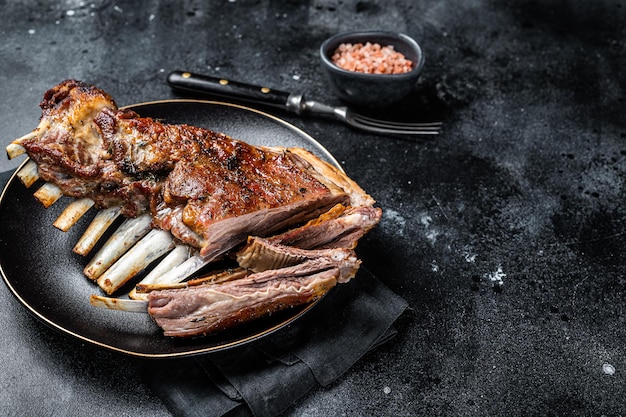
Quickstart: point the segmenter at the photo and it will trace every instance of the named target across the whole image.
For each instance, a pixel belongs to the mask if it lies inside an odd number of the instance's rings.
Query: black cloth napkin
[[[185,359],[162,360],[145,362],[143,368],[147,383],[174,415],[183,417],[244,416],[267,417],[280,415],[314,388],[328,385],[341,376],[366,353],[389,340],[396,334],[393,324],[408,307],[407,302],[389,289],[362,266],[356,277],[346,284],[339,284],[309,312],[290,325],[255,342],[224,351]]]
[[[187,358],[143,361],[140,365],[146,382],[174,415],[183,417],[242,416],[268,417],[280,415],[314,388],[328,385],[341,376],[366,353],[389,340],[396,334],[393,324],[408,307],[407,302],[389,289],[362,266],[356,277],[346,284],[339,284],[311,310],[292,324],[258,340],[230,350]],[[13,171],[0,172],[0,190],[3,190]]]

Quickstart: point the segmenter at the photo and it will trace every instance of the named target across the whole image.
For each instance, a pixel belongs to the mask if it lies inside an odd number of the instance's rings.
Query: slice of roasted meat
[[[306,249],[317,249],[343,247],[348,248],[355,248],[359,239],[377,225],[383,212],[380,208],[367,206],[347,207],[339,204],[327,212],[301,226],[271,237],[270,242]]]
[[[296,265],[254,273],[243,278],[219,284],[200,285],[181,289],[154,291],[150,293],[148,312],[163,330],[165,335],[183,337],[196,336],[220,331],[281,310],[311,302],[325,294],[339,282],[344,282],[352,278],[358,270],[360,262],[352,251],[347,249],[329,249]]]

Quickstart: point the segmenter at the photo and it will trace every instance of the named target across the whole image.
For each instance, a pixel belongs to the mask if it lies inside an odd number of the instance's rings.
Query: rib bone
[[[147,301],[107,297],[96,295],[90,295],[90,302],[92,306],[97,307],[123,311],[127,312],[146,313],[148,304]]]
[[[150,273],[143,278],[138,285],[149,285],[158,283],[161,276],[166,274],[166,273],[179,265],[189,258],[190,254],[190,248],[185,245],[176,245],[176,247],[157,265],[150,271]],[[136,288],[129,293],[129,297],[133,299],[143,299],[147,300],[147,294],[138,294]]]
[[[201,277],[182,282],[174,283],[157,283],[149,284],[139,283],[136,287],[136,293],[141,296],[152,291],[158,290],[193,287],[199,285],[209,285],[218,284],[243,278],[253,273],[251,271],[244,268],[233,268],[227,270],[206,276]]]
[[[55,185],[51,183],[46,183],[41,187],[33,194],[36,199],[41,202],[44,207],[48,208],[63,196],[61,189]]]
[[[90,296],[90,303],[95,307],[131,312],[147,313],[147,293],[154,290],[158,290],[178,288],[186,288],[198,285],[215,284],[242,278],[250,274],[250,271],[240,268],[232,270],[228,270],[212,275],[185,282],[166,284],[159,284],[155,283],[149,284],[138,284],[137,289],[142,292],[137,294],[142,299],[131,299],[108,297],[93,295]]]
[[[159,281],[160,284],[167,284],[178,283],[186,279],[206,265],[215,259],[211,258],[204,258],[198,254],[192,256],[182,263],[165,274],[160,276]]]
[[[148,213],[135,218],[127,219],[96,254],[84,269],[84,274],[93,280],[97,279],[118,259],[132,246],[150,230],[151,217]]]
[[[46,127],[47,123],[42,120],[37,128],[29,133],[18,138],[12,141],[6,148],[7,155],[9,159],[12,159],[25,153],[26,153],[26,149],[20,144],[25,141],[39,137],[41,131]]]
[[[65,232],[71,228],[94,204],[94,201],[88,198],[83,198],[72,201],[55,221],[53,226]]]
[[[74,252],[80,255],[86,255],[91,251],[98,241],[110,226],[117,218],[120,214],[121,210],[120,207],[110,207],[112,208],[105,209],[98,212],[73,249]]]
[[[21,145],[24,141],[36,138],[40,135],[40,131],[45,128],[46,123],[40,122],[39,126],[32,131],[20,137],[13,140],[10,144],[11,145]]]
[[[169,251],[174,247],[174,241],[172,235],[168,232],[162,230],[152,229],[148,234],[129,250],[97,279],[97,283],[107,294],[111,295],[136,275],[143,270],[154,261]]]
[[[16,143],[17,140],[8,145],[6,148],[7,157],[10,159],[13,159],[18,156],[22,155],[26,153],[26,149],[18,143]],[[35,135],[31,136],[34,137]]]
[[[38,169],[37,165],[33,160],[29,160],[16,174],[25,187],[28,188],[34,184],[39,178]]]

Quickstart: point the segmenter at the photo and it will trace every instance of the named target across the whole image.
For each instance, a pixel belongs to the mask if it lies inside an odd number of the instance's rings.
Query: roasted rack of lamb
[[[30,160],[18,174],[27,187],[40,178],[46,182],[34,195],[47,207],[62,195],[76,198],[54,225],[66,231],[92,204],[100,211],[75,248],[76,253],[86,255],[119,214],[127,219],[85,267],[85,275],[97,282],[107,296],[92,295],[93,305],[148,312],[168,336],[198,336],[226,328],[284,308],[310,302],[322,296],[338,282],[345,282],[355,276],[360,263],[354,251],[357,241],[380,221],[381,209],[374,207],[374,200],[341,170],[301,148],[266,147],[254,146],[220,133],[194,126],[167,124],[118,107],[110,96],[100,89],[76,80],[66,80],[46,92],[41,103],[42,114],[38,128],[13,142],[6,149],[10,158],[26,152]],[[236,259],[238,266],[207,277],[193,275],[207,264],[223,258]],[[161,263],[155,266],[126,298],[117,296],[120,288],[158,259]]]

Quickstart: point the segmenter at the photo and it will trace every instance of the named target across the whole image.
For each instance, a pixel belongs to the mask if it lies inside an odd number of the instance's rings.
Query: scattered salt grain
[[[602,369],[603,373],[607,375],[611,375],[615,374],[615,367],[610,364],[606,363],[602,365]]]
[[[466,262],[471,263],[475,263],[477,254],[464,253],[463,255]]]
[[[35,32],[35,29],[29,29],[28,32],[28,34],[32,35],[35,34],[36,30]]]
[[[390,387],[386,386],[383,389],[384,394],[388,395],[389,394],[390,394],[392,390],[391,389]]]
[[[506,275],[503,271],[502,267],[498,266],[497,270],[492,273],[487,274],[486,278],[491,282],[495,284],[496,285],[500,286],[504,284],[503,279]]]
[[[433,221],[432,217],[429,215],[425,214],[421,216],[420,215],[419,221],[423,226],[428,227],[430,226]]]
[[[405,57],[402,53],[396,51],[392,45],[382,46],[377,43],[366,42],[365,44],[361,43],[344,43],[339,45],[332,56],[332,61],[341,68],[351,71],[373,74],[399,74],[411,71],[413,67],[413,62]]]

